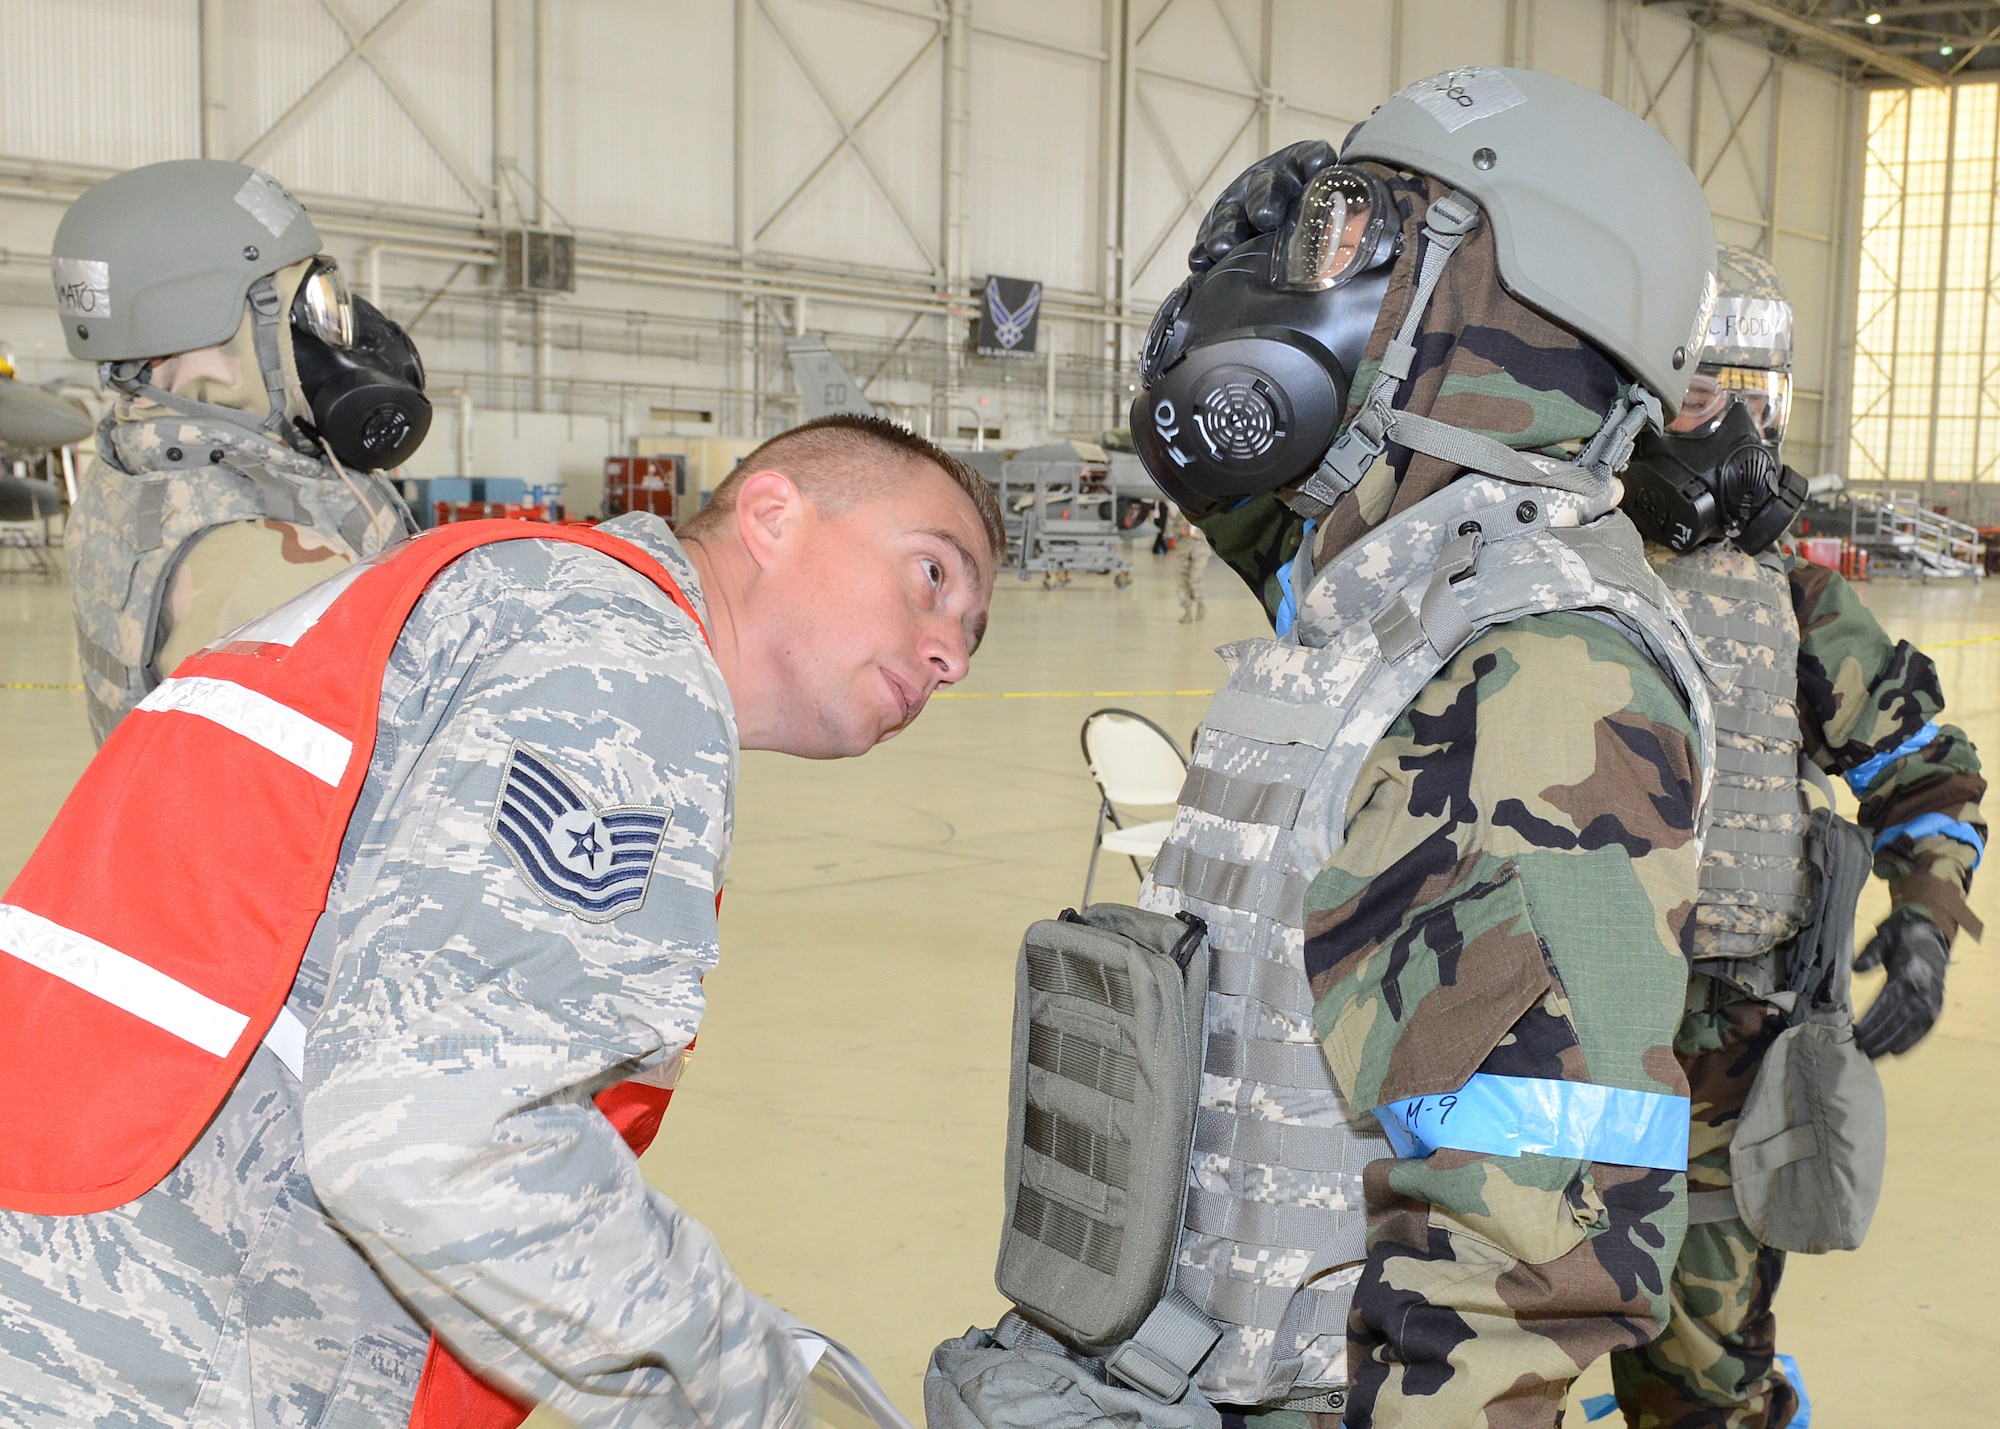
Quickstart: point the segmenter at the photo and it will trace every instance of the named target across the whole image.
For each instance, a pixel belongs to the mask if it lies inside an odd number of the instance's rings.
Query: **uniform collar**
[[[698,611],[704,626],[708,625],[708,610],[698,571],[685,549],[663,519],[649,512],[631,512],[603,523],[598,529],[637,546],[663,565]]]

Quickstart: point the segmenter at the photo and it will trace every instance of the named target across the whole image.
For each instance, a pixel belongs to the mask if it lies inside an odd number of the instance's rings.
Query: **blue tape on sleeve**
[[[1775,1358],[1784,1375],[1798,1396],[1798,1406],[1794,1415],[1788,1422],[1788,1429],[1809,1429],[1811,1414],[1811,1406],[1796,1359],[1792,1355],[1778,1354]]]
[[[1275,634],[1282,639],[1297,621],[1297,607],[1293,583],[1293,570],[1297,559],[1296,555],[1280,567],[1277,578],[1281,589],[1281,597],[1274,619]],[[1309,548],[1317,522],[1309,518],[1302,528],[1300,550]]]
[[[1914,840],[1933,835],[1943,835],[1973,848],[1975,870],[1983,855],[1983,837],[1972,825],[1932,811],[1885,829],[1875,839],[1872,850],[1879,852],[1900,836],[1907,835]]]
[[[1892,750],[1878,754],[1846,773],[1845,779],[1857,797],[1861,797],[1889,765],[1921,749],[1933,741],[1939,735],[1939,728],[1935,721],[1930,721]]]
[[[1456,1092],[1404,1100],[1377,1107],[1374,1112],[1399,1158],[1420,1158],[1446,1148],[1488,1155],[1511,1156],[1542,1154],[1571,1159],[1684,1171],[1688,1161],[1690,1099],[1586,1083],[1477,1073]]]
[[[1586,1421],[1597,1421],[1607,1417],[1617,1408],[1615,1396],[1606,1394],[1582,1399],[1579,1406],[1583,1411]]]

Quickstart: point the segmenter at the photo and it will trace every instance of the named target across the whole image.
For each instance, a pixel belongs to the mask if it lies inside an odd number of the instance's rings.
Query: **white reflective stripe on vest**
[[[351,741],[268,696],[244,686],[206,676],[168,678],[136,706],[140,711],[189,713],[209,720],[262,746],[330,785],[338,786],[352,751]]]
[[[216,1056],[227,1056],[249,1021],[245,1015],[211,999],[137,959],[17,906],[0,903],[0,949]]]

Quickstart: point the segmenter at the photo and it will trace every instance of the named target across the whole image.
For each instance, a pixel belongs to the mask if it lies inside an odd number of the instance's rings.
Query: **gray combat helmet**
[[[1699,357],[1715,292],[1715,239],[1706,198],[1687,164],[1660,134],[1619,104],[1567,80],[1514,68],[1468,67],[1445,72],[1402,88],[1356,130],[1342,150],[1343,163],[1371,160],[1436,176],[1479,204],[1494,229],[1500,278],[1509,292],[1602,350],[1659,398],[1669,415],[1678,409]]]
[[[270,174],[243,164],[220,160],[175,160],[133,169],[95,184],[71,205],[57,227],[50,266],[66,342],[73,357],[94,362],[139,361],[221,344],[235,334],[244,319],[246,300],[254,283],[322,251],[321,239],[303,207]]]
[[[1717,251],[1718,295],[1709,323],[1706,346],[1701,356],[1701,364],[1789,371],[1792,365],[1793,313],[1774,264],[1764,256],[1740,245],[1720,244]]]

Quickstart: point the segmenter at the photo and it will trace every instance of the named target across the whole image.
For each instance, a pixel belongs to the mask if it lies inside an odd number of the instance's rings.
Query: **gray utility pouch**
[[[944,1343],[933,1354],[923,1385],[928,1429],[1083,1429],[1087,1425],[1108,1424],[1127,1429],[1221,1429],[1221,1415],[1200,1393],[1190,1393],[1172,1405],[1109,1380],[1101,1361],[1080,1356],[1011,1312],[993,1331],[969,1330],[964,1337]]]
[[[1086,1356],[1108,1355],[1108,1373],[1168,1401],[1180,1397],[1188,1383],[1181,1371],[1154,1372],[1154,1356],[1130,1338],[1164,1302],[1185,1301],[1169,1288],[1179,1239],[1204,1051],[1209,952],[1204,922],[1190,914],[1167,916],[1108,902],[1033,924],[1024,937],[1017,974],[1004,1223],[995,1282],[1027,1320]],[[1199,1344],[1172,1346],[1201,1357],[1220,1333],[1189,1304],[1184,1315],[1166,1316]]]
[[[1886,1154],[1886,1105],[1878,1072],[1854,1042],[1851,978],[1856,903],[1870,871],[1871,855],[1863,832],[1828,808],[1811,810],[1806,847],[1816,884],[1808,919],[1794,944],[1787,985],[1795,1000],[1788,1013],[1790,1024],[1771,1045],[1748,1096],[1732,1141],[1730,1163],[1737,1214],[1761,1243],[1780,1250],[1808,1253],[1856,1249],[1865,1237],[1879,1197]]]

